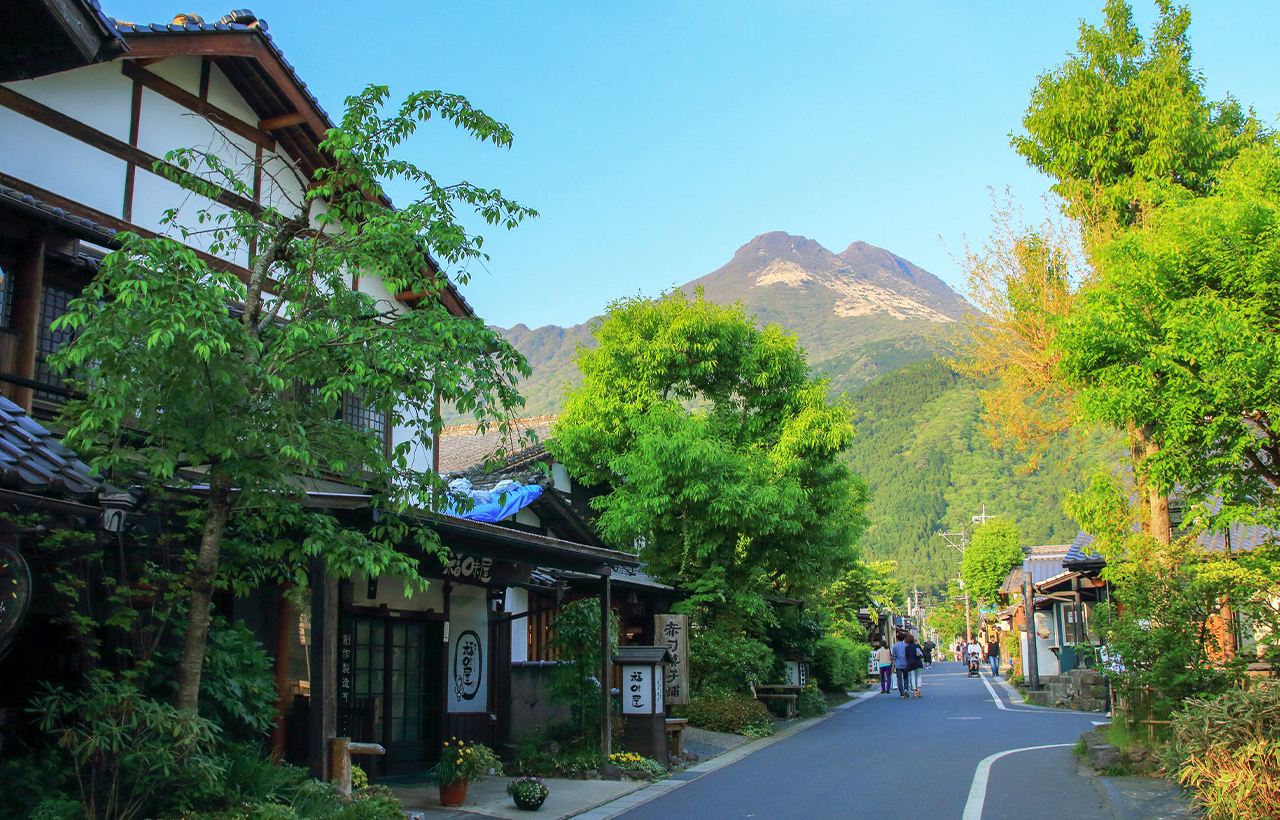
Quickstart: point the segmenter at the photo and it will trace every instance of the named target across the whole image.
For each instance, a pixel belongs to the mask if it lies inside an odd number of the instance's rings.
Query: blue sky
[[[991,205],[988,189],[1009,187],[1030,212],[1048,187],[1008,146],[1038,74],[1058,64],[1075,43],[1080,18],[1099,24],[1102,1],[930,0],[899,2],[578,2],[253,0],[252,7],[331,116],[339,116],[343,99],[369,83],[389,84],[394,96],[427,87],[456,92],[512,127],[517,139],[509,151],[474,145],[445,127],[431,126],[408,146],[412,158],[445,182],[464,179],[495,188],[542,213],[512,232],[484,229],[490,259],[463,290],[480,315],[495,325],[575,324],[599,313],[611,299],[640,292],[651,295],[716,269],[756,234],[777,229],[813,238],[836,253],[858,239],[889,249],[960,287],[960,271],[950,255],[987,234]],[[1190,0],[1194,57],[1213,99],[1231,93],[1270,123],[1280,111],[1280,18],[1273,0]],[[228,9],[150,0],[101,0],[108,15],[132,22],[163,22],[182,10],[215,19]],[[1137,2],[1134,13],[1145,31],[1155,16],[1153,4]]]

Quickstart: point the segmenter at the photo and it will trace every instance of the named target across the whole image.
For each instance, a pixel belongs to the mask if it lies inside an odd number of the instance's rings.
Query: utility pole
[[[1024,602],[1024,617],[1027,640],[1026,647],[1026,660],[1029,688],[1033,691],[1038,691],[1040,687],[1038,667],[1038,639],[1034,619],[1034,584],[1031,573],[1025,569],[1024,563],[1023,581],[1022,585]]]
[[[938,533],[944,539],[948,545],[958,550],[961,555],[961,563],[963,563],[963,556],[968,543],[968,538],[963,526],[959,532],[950,532]],[[966,619],[966,643],[972,640],[972,629],[970,607],[970,597],[966,590],[964,595]],[[957,577],[957,581],[961,589],[964,589],[963,578]],[[984,504],[982,516],[985,522],[986,517]]]

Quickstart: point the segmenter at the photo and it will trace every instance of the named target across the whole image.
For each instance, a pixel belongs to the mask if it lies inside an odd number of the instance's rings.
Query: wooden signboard
[[[666,646],[675,660],[669,665],[666,677],[665,694],[666,703],[672,705],[689,704],[688,637],[688,615],[660,614],[655,616],[655,646]]]

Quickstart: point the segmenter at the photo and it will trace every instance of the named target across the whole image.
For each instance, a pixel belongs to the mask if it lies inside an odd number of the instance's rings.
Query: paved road
[[[1078,777],[1071,747],[1099,716],[1053,710],[1039,710],[1002,700],[1000,709],[982,680],[967,677],[961,663],[943,662],[924,672],[923,699],[901,700],[896,694],[878,695],[808,729],[770,745],[733,764],[702,776],[620,816],[620,820],[666,820],[670,818],[796,820],[911,817],[921,820],[1021,820],[1053,809],[1078,820],[1114,820],[1094,780]],[[1055,744],[1067,746],[1014,753],[990,762],[988,788],[976,790],[986,804],[981,814],[965,813],[978,768],[985,758],[1008,750]]]

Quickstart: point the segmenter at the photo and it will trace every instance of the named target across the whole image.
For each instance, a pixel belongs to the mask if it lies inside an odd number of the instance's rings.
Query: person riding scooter
[[[971,638],[965,652],[968,664],[968,677],[976,677],[980,676],[980,671],[982,648],[975,638]]]

